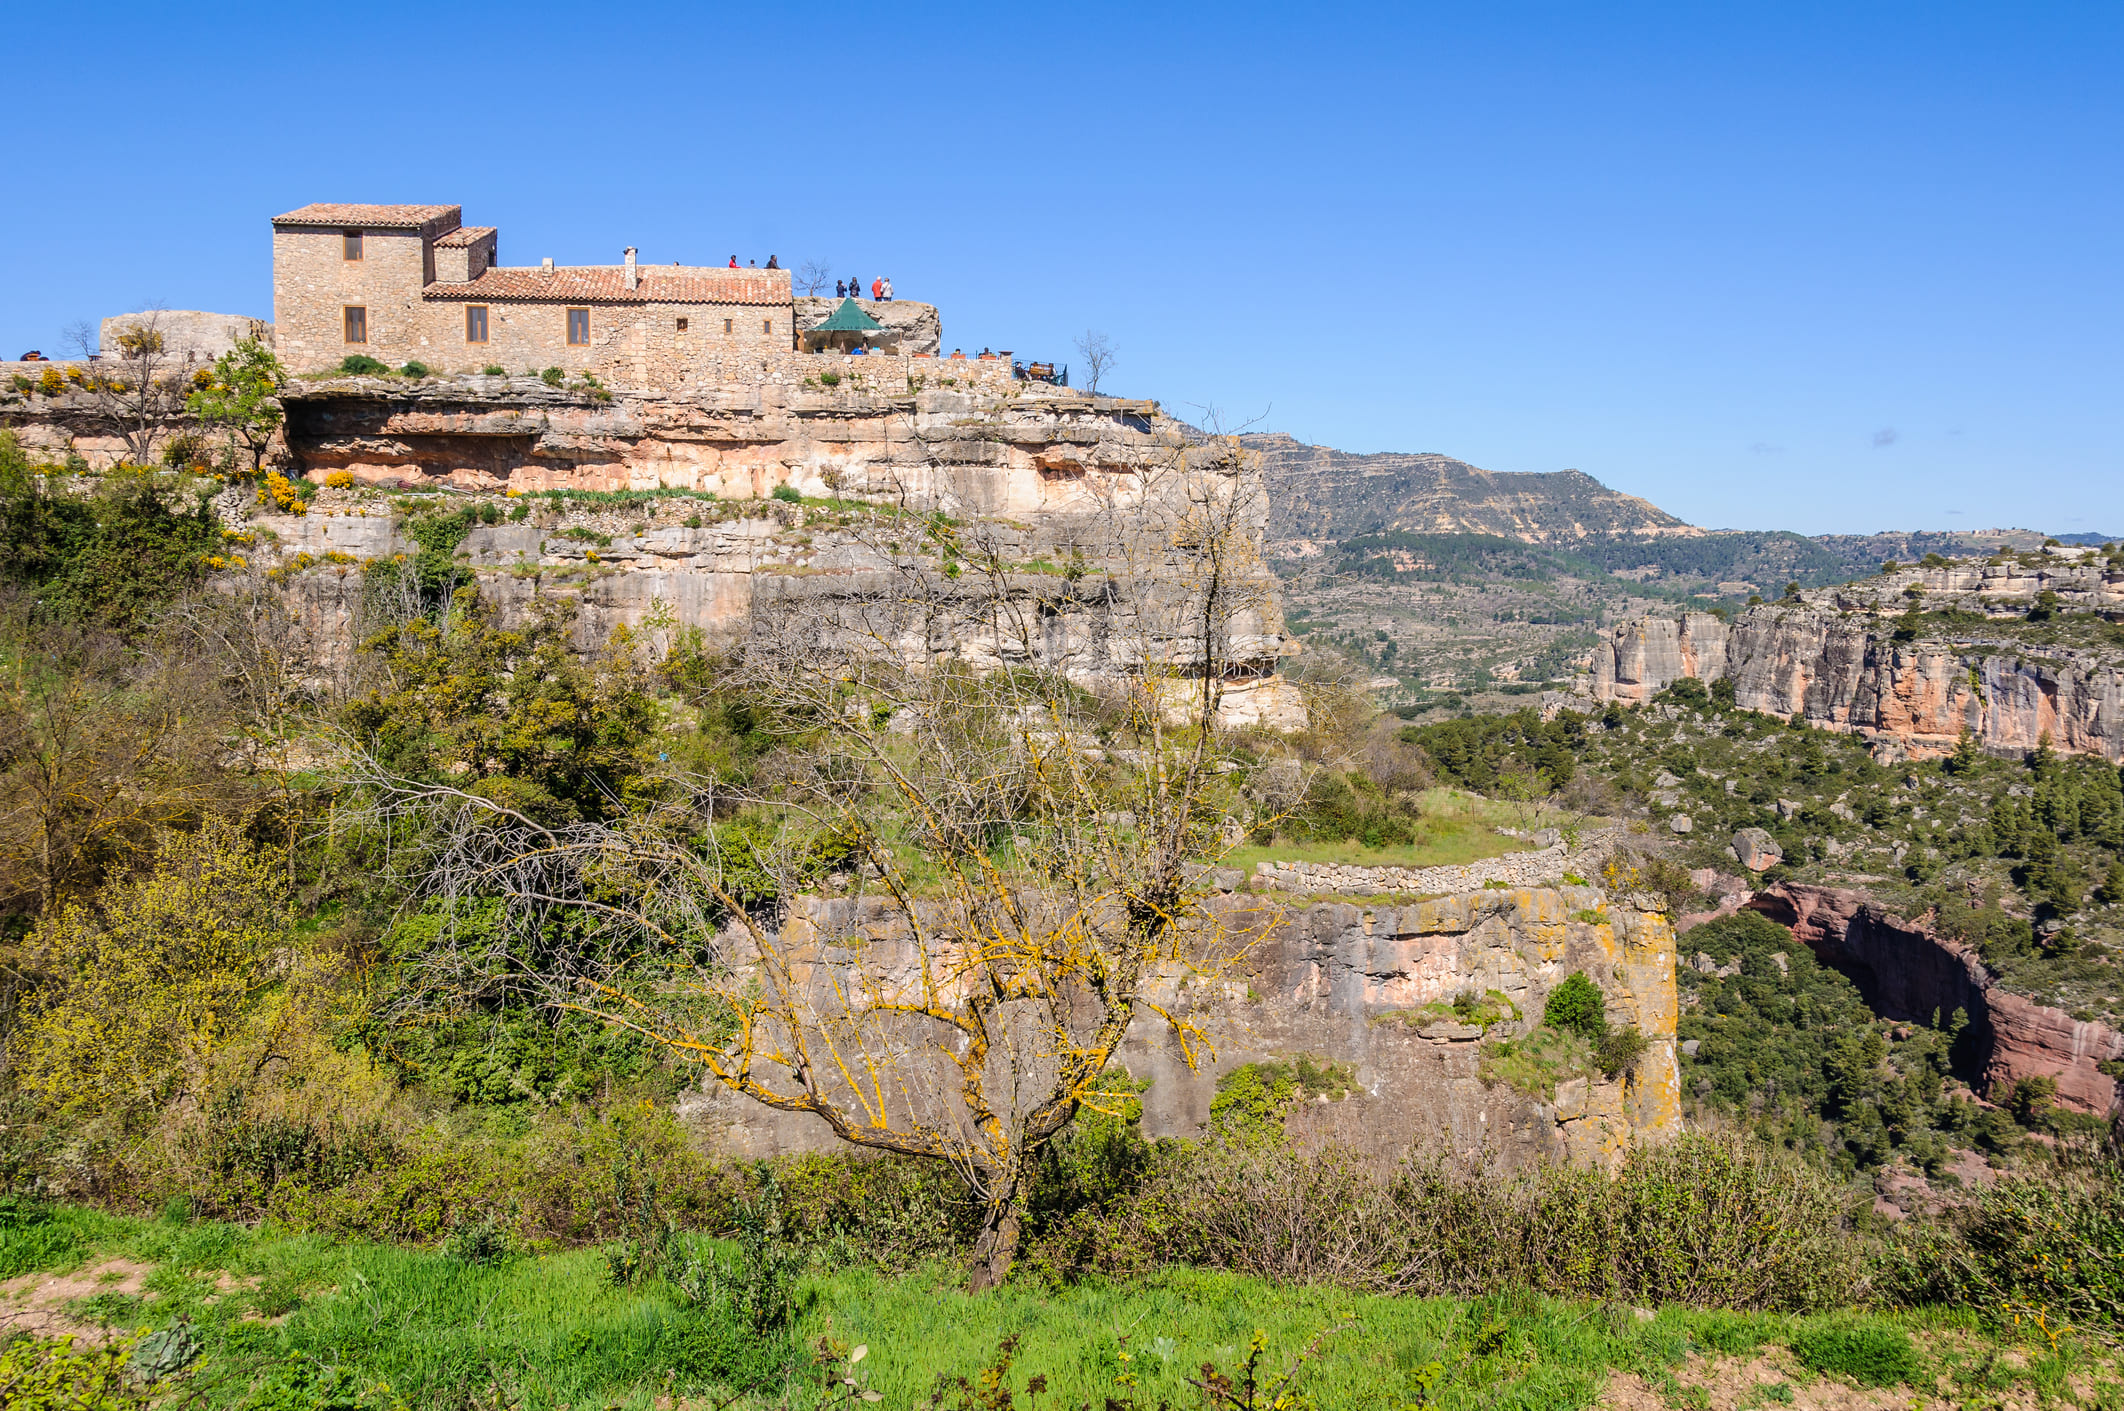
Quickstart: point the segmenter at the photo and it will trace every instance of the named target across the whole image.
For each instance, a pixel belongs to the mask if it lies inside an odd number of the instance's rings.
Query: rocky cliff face
[[[1276,539],[1338,540],[1383,533],[1486,533],[1548,543],[1604,534],[1701,534],[1643,499],[1611,490],[1579,471],[1497,474],[1439,454],[1355,454],[1303,443],[1285,434],[1245,436],[1245,445],[1260,455],[1272,502],[1270,533]]]
[[[2075,1020],[2069,1015],[1998,987],[1978,956],[1923,924],[1899,919],[1848,890],[1782,883],[1756,894],[1748,905],[1787,927],[1823,959],[1852,978],[1871,1008],[1887,1018],[1925,1023],[1963,1011],[1970,1022],[1963,1041],[1971,1045],[1967,1075],[1979,1092],[1992,1092],[2021,1078],[2046,1075],[2057,1080],[2059,1104],[2076,1111],[2109,1116],[2118,1106],[2118,1085],[2097,1065],[2124,1056],[2124,1035],[2100,1023]]]
[[[1168,533],[1185,513],[1184,480],[1205,475],[1230,497],[1239,527],[1223,590],[1234,609],[1224,650],[1229,673],[1221,720],[1289,729],[1304,720],[1297,693],[1274,672],[1288,646],[1272,577],[1258,557],[1265,513],[1257,472],[1245,456],[1213,456],[1152,406],[1013,382],[981,363],[950,385],[761,383],[697,397],[607,397],[524,379],[349,380],[311,385],[288,397],[287,448],[316,481],[341,470],[355,483],[315,494],[307,514],[275,513],[232,491],[223,509],[254,537],[252,567],[276,572],[327,656],[346,650],[364,602],[361,563],[417,551],[404,532],[404,504],[373,486],[487,492],[688,490],[693,497],[649,497],[623,504],[530,501],[529,518],[475,525],[457,551],[464,572],[509,615],[547,594],[573,596],[579,644],[592,650],[621,625],[733,637],[761,609],[831,618],[916,562],[919,532],[896,533],[878,516],[948,516],[1014,569],[998,580],[964,578],[950,612],[927,623],[907,649],[994,664],[1029,649],[995,628],[1004,617],[1039,621],[1031,655],[1085,680],[1184,654],[1179,606],[1203,568],[1184,535]],[[835,507],[773,500],[782,486]],[[872,379],[890,358],[827,360],[867,364]]]
[[[1585,689],[1594,701],[1643,702],[1679,678],[1732,682],[1738,706],[1781,716],[1800,714],[1819,727],[1858,733],[1892,750],[1922,756],[1950,751],[1966,728],[1989,750],[2006,754],[2034,749],[2045,735],[2058,750],[2124,760],[2124,664],[2114,650],[2034,643],[1978,625],[1943,641],[1937,628],[1901,641],[1887,607],[1908,604],[1893,579],[1883,588],[1871,584],[1810,595],[1795,605],[1767,605],[1745,611],[1730,624],[1708,613],[1640,619],[1615,626],[1594,650]],[[2124,575],[2088,567],[2065,572],[2027,573],[1971,569],[1927,571],[1935,579],[1967,578],[1995,604],[2052,590],[2095,605],[2124,601]]]
[[[1182,984],[1170,977],[1151,998],[1204,1025],[1216,1049],[1214,1060],[1191,1070],[1154,1016],[1140,1016],[1121,1057],[1132,1075],[1149,1079],[1143,1126],[1150,1136],[1202,1134],[1219,1076],[1244,1063],[1307,1056],[1353,1067],[1356,1089],[1343,1100],[1301,1104],[1287,1124],[1298,1140],[1340,1140],[1377,1159],[1391,1161],[1413,1147],[1491,1153],[1508,1164],[1552,1156],[1609,1165],[1634,1143],[1672,1134],[1681,1128],[1675,1033],[1678,1006],[1673,932],[1662,915],[1610,900],[1591,887],[1483,889],[1399,906],[1318,905],[1286,914],[1263,899],[1234,894],[1220,902],[1221,924],[1256,937],[1238,971],[1220,982]],[[1531,1030],[1552,987],[1580,969],[1603,987],[1611,1023],[1638,1025],[1651,1044],[1628,1081],[1566,1076],[1549,1095],[1535,1096],[1481,1078],[1483,1044]],[[726,1151],[760,1155],[823,1147],[832,1138],[815,1118],[785,1116],[717,1091],[694,1095],[687,1108]],[[1504,995],[1518,1015],[1484,1028],[1455,1019],[1449,1002],[1460,993]],[[855,901],[808,901],[806,908],[850,908]],[[824,931],[850,923],[821,917]]]

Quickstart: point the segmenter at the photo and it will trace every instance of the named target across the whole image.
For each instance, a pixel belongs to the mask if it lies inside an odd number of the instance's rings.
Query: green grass
[[[1451,788],[1426,789],[1419,798],[1419,837],[1413,845],[1372,848],[1355,841],[1328,842],[1279,840],[1267,845],[1251,845],[1234,850],[1222,864],[1251,871],[1261,861],[1305,861],[1373,867],[1426,867],[1462,865],[1527,849],[1528,843],[1496,833],[1497,826],[1525,826],[1514,806]]]
[[[0,1244],[12,1267],[65,1271],[120,1257],[154,1265],[142,1296],[101,1295],[76,1308],[126,1330],[189,1321],[206,1346],[190,1377],[212,1407],[239,1407],[261,1386],[338,1372],[357,1388],[385,1387],[410,1406],[502,1403],[542,1411],[565,1405],[647,1410],[661,1393],[703,1391],[734,1365],[795,1367],[795,1383],[741,1405],[814,1406],[820,1374],[812,1348],[868,1346],[858,1371],[888,1409],[924,1405],[940,1377],[977,1379],[1007,1336],[1021,1338],[1007,1382],[1019,1394],[1034,1375],[1046,1378],[1041,1406],[1070,1407],[1131,1396],[1138,1406],[1201,1404],[1186,1380],[1208,1362],[1233,1372],[1257,1329],[1266,1336],[1264,1366],[1279,1374],[1319,1332],[1332,1329],[1294,1387],[1322,1407],[1588,1407],[1618,1369],[1667,1385],[1691,1357],[1744,1356],[1769,1343],[1800,1348],[1800,1361],[1876,1384],[1935,1365],[1970,1386],[2020,1365],[1955,1317],[1956,1348],[1926,1364],[1901,1351],[1938,1316],[1726,1314],[1669,1308],[1645,1319],[1632,1310],[1507,1293],[1475,1299],[1360,1296],[1324,1288],[1283,1288],[1235,1275],[1174,1269],[1133,1284],[1094,1284],[1057,1291],[1033,1284],[970,1297],[956,1268],[934,1265],[900,1278],[855,1268],[805,1277],[793,1336],[760,1352],[732,1346],[731,1325],[695,1312],[665,1283],[617,1290],[594,1249],[473,1266],[441,1252],[210,1223],[138,1220],[62,1208],[46,1221],[8,1225]],[[2036,1349],[2021,1380],[2093,1369],[2085,1351]],[[32,1249],[16,1237],[24,1229],[64,1230]]]

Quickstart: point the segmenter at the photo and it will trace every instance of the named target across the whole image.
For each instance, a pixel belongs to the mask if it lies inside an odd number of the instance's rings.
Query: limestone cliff
[[[1595,648],[1584,688],[1594,701],[1642,702],[1682,677],[1732,682],[1737,705],[1865,736],[1888,750],[1923,756],[1951,750],[1966,728],[1986,749],[2005,754],[2033,749],[2046,734],[2056,749],[2124,760],[2124,652],[2058,635],[2051,641],[2029,631],[2027,612],[2042,593],[2055,593],[2060,613],[2080,612],[2083,624],[2124,605],[2124,572],[2084,554],[2042,564],[1964,562],[1912,569],[1749,609],[1730,623],[1708,613],[1637,619],[1615,626]],[[1897,619],[1914,603],[1955,611],[1958,621],[1925,618],[1913,626]]]
[[[2077,1111],[2107,1116],[2118,1107],[2118,1084],[2098,1066],[2124,1056],[2124,1036],[2103,1023],[2081,1020],[2000,988],[1976,954],[1920,922],[1904,921],[1848,890],[1782,883],[1757,894],[1748,905],[1784,925],[1828,963],[1852,977],[1870,1007],[1887,1018],[1925,1023],[1963,1011],[1969,1022],[1962,1042],[1970,1046],[1963,1066],[1977,1091],[1988,1093],[2023,1077],[2048,1076],[2057,1080],[2059,1104]]]
[[[1332,902],[1286,913],[1267,899],[1235,893],[1218,903],[1220,924],[1255,938],[1235,973],[1208,983],[1167,979],[1151,998],[1204,1027],[1216,1049],[1214,1060],[1191,1069],[1154,1016],[1140,1015],[1120,1057],[1136,1078],[1146,1079],[1144,1130],[1154,1136],[1202,1134],[1219,1076],[1246,1062],[1307,1056],[1354,1069],[1354,1090],[1342,1100],[1301,1104],[1287,1124],[1297,1140],[1338,1139],[1379,1160],[1393,1160],[1413,1147],[1489,1154],[1510,1165],[1548,1156],[1609,1164],[1632,1144],[1680,1131],[1674,935],[1665,918],[1579,885],[1551,888],[1492,888],[1377,908]],[[1532,1095],[1482,1076],[1484,1044],[1523,1034],[1537,1023],[1550,988],[1580,969],[1603,987],[1611,1023],[1637,1025],[1651,1043],[1626,1081],[1565,1074],[1550,1094]],[[716,1090],[689,1098],[688,1109],[724,1150],[760,1155],[825,1146],[832,1138],[817,1119],[779,1114]],[[1508,1001],[1488,1028],[1456,1018],[1450,1004],[1455,995],[1493,993]],[[809,899],[803,910],[860,909],[860,901]]]
[[[286,453],[318,483],[336,471],[350,484],[312,492],[306,514],[287,515],[234,490],[222,498],[225,517],[258,540],[246,557],[281,578],[327,657],[346,650],[364,597],[358,563],[414,552],[401,523],[408,503],[385,490],[532,493],[545,490],[694,492],[615,503],[502,500],[516,518],[475,525],[456,551],[465,573],[510,614],[544,593],[576,598],[578,642],[592,650],[620,625],[699,630],[727,640],[758,610],[826,610],[874,591],[914,548],[879,534],[871,506],[905,516],[947,515],[1014,567],[1001,583],[965,584],[960,614],[933,624],[918,650],[994,656],[981,624],[1008,610],[1040,615],[1035,656],[1081,678],[1129,670],[1172,649],[1144,592],[1184,593],[1199,567],[1183,537],[1153,532],[1148,512],[1205,449],[1153,405],[1012,381],[1006,365],[955,360],[803,356],[750,379],[689,396],[616,396],[596,386],[552,387],[535,378],[342,379],[305,384],[287,395]],[[1225,482],[1241,517],[1239,554],[1222,565],[1231,603],[1223,721],[1286,728],[1303,722],[1303,705],[1275,668],[1289,650],[1272,576],[1258,557],[1266,510],[1254,465],[1241,454],[1205,472]],[[815,502],[804,506],[771,498],[784,486]],[[48,439],[70,433],[50,418],[35,429]]]

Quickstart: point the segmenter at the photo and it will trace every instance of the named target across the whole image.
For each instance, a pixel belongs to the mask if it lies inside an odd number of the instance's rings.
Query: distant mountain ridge
[[[1275,539],[1344,540],[1379,534],[1482,533],[1541,543],[1561,543],[1598,536],[1695,536],[1705,533],[1643,499],[1615,491],[1583,472],[1491,472],[1439,453],[1352,453],[1304,443],[1282,432],[1243,436],[1243,445],[1259,454],[1269,498],[1269,533]]]

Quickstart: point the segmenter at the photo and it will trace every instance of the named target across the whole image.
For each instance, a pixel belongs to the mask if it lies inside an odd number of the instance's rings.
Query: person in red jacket
[[[871,294],[874,301],[881,299],[882,295],[882,280],[874,278],[871,284]]]
[[[739,268],[737,260],[734,254],[730,257],[728,267],[732,269]]]

